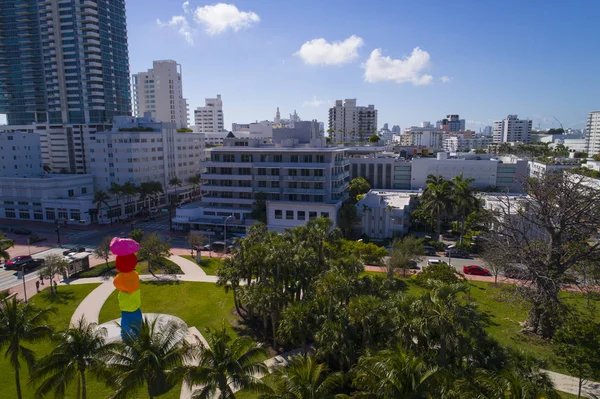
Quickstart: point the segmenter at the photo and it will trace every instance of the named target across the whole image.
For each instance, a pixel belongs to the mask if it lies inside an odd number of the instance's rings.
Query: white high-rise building
[[[216,98],[205,98],[205,107],[199,107],[194,111],[194,115],[196,128],[199,133],[216,133],[224,131],[224,125],[223,104],[220,93]]]
[[[138,117],[143,116],[146,112],[150,112],[152,117],[164,122],[176,124],[178,128],[184,128],[188,126],[188,107],[187,100],[183,98],[182,77],[182,69],[180,64],[172,60],[153,61],[153,68],[145,72],[141,72],[133,75],[132,81],[133,87],[133,97],[134,115]]]
[[[371,135],[377,132],[377,111],[373,105],[361,106],[356,106],[356,99],[347,99],[345,100],[336,100],[335,106],[329,109],[329,129],[333,129],[332,136],[332,140],[336,142],[367,141]]]
[[[432,149],[434,150],[442,148],[443,131],[430,125],[427,127],[417,127],[413,126],[405,129],[401,137],[400,144],[406,146],[420,146]]]
[[[496,121],[494,121],[493,130],[493,136],[494,142],[520,142],[527,143],[529,142],[532,128],[532,120],[519,120],[517,115],[508,115],[505,119]]]
[[[158,122],[147,115],[141,118],[129,117],[116,117],[111,131],[96,133],[96,140],[90,144],[91,158],[91,167],[96,189],[107,190],[113,182],[122,185],[128,182],[138,185],[144,182],[157,181],[161,183],[165,192],[174,190],[169,184],[170,179],[176,177],[182,181],[182,187],[178,189],[181,198],[187,199],[192,188],[188,181],[189,177],[200,175],[200,164],[204,156],[204,135],[195,133],[181,133],[176,131],[175,123]]]
[[[600,111],[593,111],[589,113],[586,128],[586,134],[585,138],[586,146],[586,151],[589,156],[600,154]]]

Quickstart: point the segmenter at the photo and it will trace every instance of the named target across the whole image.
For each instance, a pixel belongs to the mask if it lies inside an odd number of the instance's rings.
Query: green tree
[[[254,201],[253,208],[250,214],[250,218],[266,224],[267,222],[267,210],[266,201],[267,197],[265,193],[260,191],[255,193],[254,197]]]
[[[6,238],[4,234],[0,232],[0,259],[9,260],[10,256],[7,250],[12,247],[14,246],[14,241],[10,239]]]
[[[460,243],[462,243],[465,231],[465,218],[480,207],[480,202],[473,192],[470,188],[469,185],[474,182],[473,178],[464,179],[462,173],[450,180],[450,199],[452,200],[454,208],[458,214],[459,218],[460,234]]]
[[[140,244],[139,257],[148,261],[148,270],[152,275],[156,277],[153,271],[153,269],[161,266],[163,258],[171,256],[170,250],[171,246],[169,242],[165,241],[155,232],[145,234]]]
[[[395,239],[392,243],[392,250],[387,264],[388,268],[388,277],[392,278],[395,273],[398,269],[402,270],[405,277],[411,265],[421,260],[425,254],[424,244],[422,239],[418,239],[412,236],[408,236],[403,239]]]
[[[107,193],[102,190],[97,190],[94,194],[92,201],[93,204],[96,204],[96,210],[100,219],[101,223],[102,221],[102,209],[103,207],[107,207],[109,206],[108,201],[110,198]]]
[[[269,389],[259,377],[267,373],[267,368],[261,360],[266,356],[266,351],[258,344],[249,337],[239,337],[232,339],[223,326],[220,330],[213,331],[207,328],[205,336],[208,346],[199,346],[199,365],[187,368],[185,375],[185,381],[191,386],[199,384],[204,386],[192,393],[192,398],[199,399],[205,399],[217,397],[222,399],[235,397],[233,389],[248,389],[259,392]]]
[[[343,386],[343,377],[340,372],[332,373],[328,373],[328,369],[326,365],[318,362],[313,356],[297,356],[290,359],[289,364],[285,367],[278,367],[274,374],[274,393],[259,396],[262,399],[273,399],[277,398],[294,399],[328,399],[334,397],[334,392]]]
[[[283,342],[288,342],[296,346],[301,345],[303,355],[307,355],[307,344],[310,337],[310,331],[314,329],[315,318],[314,313],[315,309],[309,304],[301,302],[288,307],[282,313],[278,331],[280,338]]]
[[[187,237],[187,241],[190,246],[191,252],[192,257],[193,255],[193,251],[196,250],[199,256],[202,246],[206,240],[206,237],[200,233],[196,232],[190,232]]]
[[[553,338],[553,348],[556,354],[561,357],[565,366],[569,373],[579,379],[578,390],[578,399],[581,395],[581,390],[584,380],[592,378],[600,378],[600,323],[587,319],[573,317],[565,323],[565,325],[557,331]]]
[[[338,226],[341,230],[343,234],[346,238],[350,238],[352,231],[352,227],[357,223],[361,221],[361,219],[358,215],[356,205],[351,201],[345,201],[339,209],[338,214]]]
[[[99,245],[98,245],[94,251],[94,255],[96,258],[103,259],[105,260],[106,268],[108,269],[109,268],[108,261],[112,254],[111,250],[110,249],[110,245],[113,237],[107,236],[102,239],[102,240]]]
[[[374,143],[376,143],[380,141],[380,137],[376,134],[374,134],[370,136],[369,141],[369,142]]]
[[[179,199],[178,188],[181,188],[183,183],[182,180],[175,176],[169,180],[169,186],[175,188],[175,200],[171,202],[178,203],[179,203]]]
[[[40,309],[29,303],[23,304],[14,297],[11,299],[3,299],[0,306],[0,349],[5,351],[5,356],[14,370],[17,396],[18,399],[22,399],[22,394],[20,381],[21,361],[23,359],[31,372],[35,362],[35,352],[22,344],[26,342],[36,342],[51,337],[53,330],[46,322],[52,310],[48,308],[46,309]]]
[[[442,216],[447,215],[451,209],[451,204],[450,183],[439,176],[428,175],[427,186],[421,197],[421,208],[436,220],[436,239],[439,240],[441,236],[441,222]]]
[[[141,229],[135,229],[131,231],[128,236],[135,241],[139,243],[143,240],[144,235],[144,231]]]
[[[438,372],[437,368],[428,367],[425,362],[398,346],[394,349],[381,351],[374,356],[361,357],[352,372],[353,378],[353,385],[360,391],[359,396],[382,398],[400,398],[415,399],[436,397],[435,392],[437,391],[435,378]]]
[[[132,205],[132,201],[134,197],[138,192],[138,188],[134,184],[130,182],[125,182],[121,187],[122,193],[127,198],[126,205],[126,209],[125,207],[126,212],[129,216],[135,212],[135,205]]]
[[[175,385],[182,380],[183,376],[184,365],[194,359],[194,349],[185,339],[187,328],[171,321],[167,321],[157,318],[152,321],[145,318],[134,334],[126,334],[122,341],[110,349],[110,360],[107,364],[110,384],[115,390],[110,398],[123,398],[145,385],[150,399],[168,392]]]
[[[43,266],[39,272],[40,278],[48,278],[50,281],[50,289],[52,293],[56,293],[57,288],[53,286],[52,282],[56,275],[61,276],[67,271],[69,264],[62,256],[53,254],[45,257]]]
[[[116,216],[120,216],[121,207],[120,206],[120,199],[123,194],[122,187],[120,184],[113,182],[108,190],[108,193],[115,197],[117,201],[117,206],[119,214]]]
[[[367,181],[367,180],[362,177],[358,177],[353,179],[350,183],[349,192],[349,196],[351,201],[356,202],[357,200],[357,196],[360,194],[365,194],[371,189],[371,185]]]
[[[98,328],[97,323],[88,323],[82,315],[75,325],[63,331],[58,332],[53,338],[56,344],[52,352],[38,361],[35,365],[32,378],[35,381],[42,381],[36,392],[36,396],[41,397],[51,392],[57,397],[61,398],[65,397],[66,389],[73,381],[77,379],[77,398],[87,399],[87,373],[92,373],[99,376],[105,368],[113,344],[107,344],[105,338],[107,332],[105,328]]]
[[[188,179],[188,183],[192,185],[192,194],[193,198],[197,198],[198,188],[200,187],[202,180],[200,175],[196,175],[194,176],[190,176]]]

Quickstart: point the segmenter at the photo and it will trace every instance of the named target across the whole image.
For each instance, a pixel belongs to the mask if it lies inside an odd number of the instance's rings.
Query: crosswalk
[[[0,291],[7,289],[16,285],[23,282],[22,280],[17,278],[17,271],[11,270],[5,270],[4,268],[0,268]],[[38,278],[38,271],[30,271],[26,276],[26,281],[34,280]]]
[[[93,231],[89,231],[85,230],[87,231],[76,231],[67,233],[65,236],[71,240],[76,240],[97,234],[97,232]]]
[[[145,230],[152,230],[159,231],[168,230],[169,226],[168,227],[168,223],[162,222],[140,222],[135,225],[135,228],[141,228]]]

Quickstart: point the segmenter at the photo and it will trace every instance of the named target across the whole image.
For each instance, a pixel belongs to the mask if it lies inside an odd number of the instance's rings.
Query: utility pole
[[[21,266],[22,272],[23,285],[24,293],[24,301],[26,304],[28,300],[27,299],[26,287],[25,274],[25,263],[27,262],[23,262]]]
[[[226,226],[227,220],[233,217],[233,215],[231,215],[227,217],[224,222],[224,253],[227,254],[227,243],[226,230]]]

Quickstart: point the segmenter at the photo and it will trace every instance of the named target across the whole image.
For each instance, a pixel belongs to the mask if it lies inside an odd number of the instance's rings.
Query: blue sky
[[[290,1],[286,0],[244,1],[222,4],[191,0],[127,0],[131,73],[149,69],[155,59],[173,59],[182,64],[184,89],[191,111],[203,103],[205,97],[223,96],[226,128],[233,122],[243,123],[273,117],[278,105],[284,116],[296,109],[302,118],[326,121],[328,106],[336,99],[357,98],[359,105],[374,104],[379,111],[379,123],[399,124],[403,128],[425,120],[434,121],[452,113],[460,114],[470,128],[477,129],[510,113],[533,119],[535,127],[558,127],[554,115],[567,127],[583,128],[588,111],[600,109],[600,53],[599,49],[600,25],[596,23],[600,10],[600,2],[595,0],[561,1],[378,1],[350,0]]]

